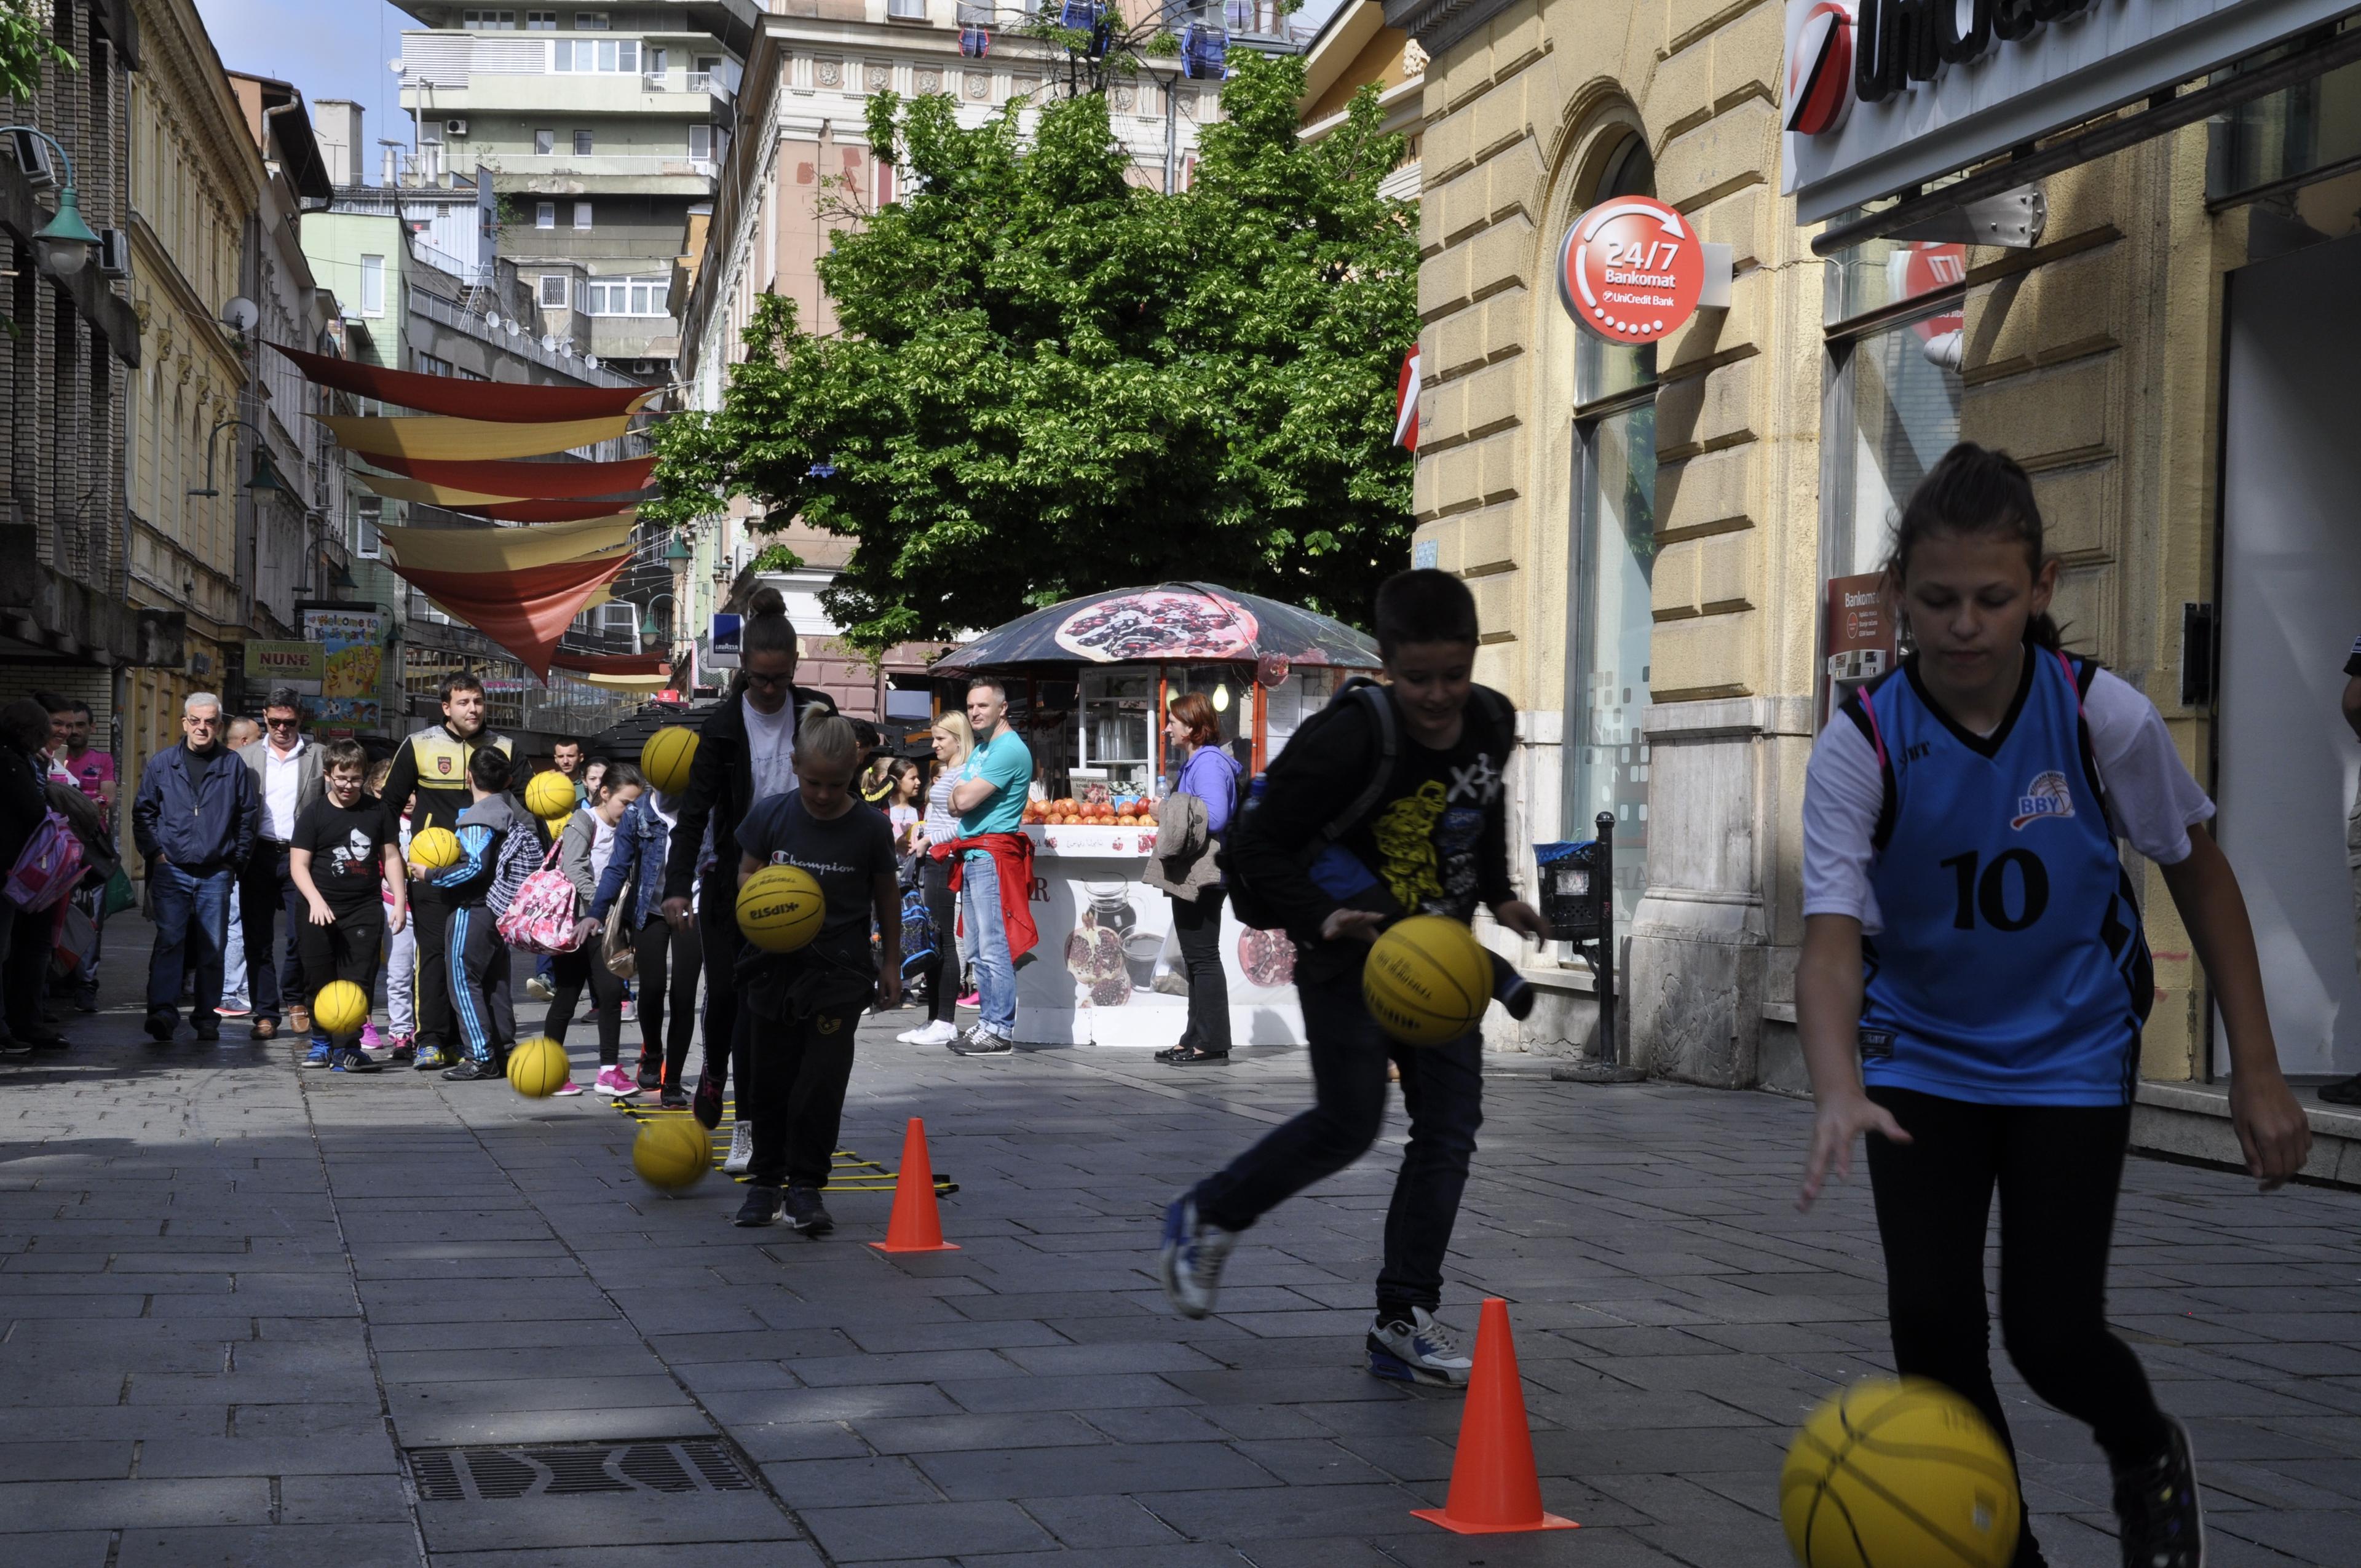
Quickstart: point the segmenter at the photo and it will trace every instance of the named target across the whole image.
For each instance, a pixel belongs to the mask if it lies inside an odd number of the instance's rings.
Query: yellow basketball
[[[552,1038],[542,1035],[520,1042],[510,1051],[506,1068],[506,1079],[518,1094],[533,1100],[548,1097],[566,1083],[570,1076],[570,1062],[563,1047]]]
[[[570,811],[542,818],[543,824],[549,837],[553,839],[561,838],[570,822],[573,813]]]
[[[667,795],[678,795],[687,787],[699,737],[696,730],[681,726],[666,726],[656,730],[643,745],[640,762],[641,771],[653,789]]]
[[[678,1115],[648,1121],[642,1125],[632,1148],[632,1166],[637,1175],[651,1187],[667,1192],[683,1190],[702,1179],[711,1169],[712,1147],[705,1129],[690,1116]]]
[[[461,848],[456,836],[450,829],[437,826],[427,828],[414,834],[410,842],[408,857],[412,863],[432,870],[445,868],[457,862],[461,856]]]
[[[1489,957],[1466,927],[1445,916],[1421,915],[1400,920],[1379,936],[1367,960],[1363,981],[1364,1003],[1381,1027],[1396,1039],[1412,1046],[1437,1046],[1457,1038],[1477,1026],[1489,999],[1493,977]]]
[[[770,865],[756,872],[739,891],[735,912],[741,931],[751,943],[767,951],[783,954],[799,949],[818,934],[825,914],[823,894],[814,877],[800,868],[787,865]]]
[[[368,1020],[369,999],[354,981],[338,980],[324,985],[313,999],[311,1012],[316,1028],[331,1038],[340,1038],[358,1034]]]
[[[1931,1380],[1872,1378],[1856,1384],[1822,1403],[1806,1420],[1789,1447],[1780,1480],[1781,1516],[1790,1547],[1803,1568],[2004,1568],[2013,1558],[2023,1514],[2016,1477],[2006,1449],[1975,1409],[1954,1391]]]
[[[535,817],[544,819],[569,817],[577,806],[577,791],[573,781],[554,770],[548,770],[535,774],[527,784],[524,794],[524,804]]]

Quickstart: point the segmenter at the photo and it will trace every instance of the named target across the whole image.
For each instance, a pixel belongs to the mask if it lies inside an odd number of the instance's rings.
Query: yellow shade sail
[[[504,572],[585,558],[628,548],[634,520],[631,513],[582,521],[526,526],[439,529],[387,526],[379,529],[379,538],[402,567],[439,571]]]
[[[487,506],[512,504],[531,499],[485,494],[425,482],[362,472],[354,475],[378,495],[392,499],[452,508],[474,509]]]
[[[595,686],[611,689],[632,691],[649,691],[661,689],[671,685],[673,677],[669,674],[620,675],[592,674],[577,676]]]
[[[502,423],[434,416],[321,416],[344,448],[362,455],[379,454],[405,458],[450,461],[509,459],[549,455],[621,437],[630,426],[629,414],[610,417],[543,423]]]
[[[611,585],[600,587],[585,603],[584,609],[592,609],[612,600],[615,596]]]

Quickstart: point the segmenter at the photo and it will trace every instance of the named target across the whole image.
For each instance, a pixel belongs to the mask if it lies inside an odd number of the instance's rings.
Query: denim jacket
[[[633,913],[629,930],[635,933],[654,916],[661,904],[672,828],[654,809],[653,795],[644,793],[630,805],[617,828],[611,856],[587,912],[602,922],[628,883],[634,888]]]

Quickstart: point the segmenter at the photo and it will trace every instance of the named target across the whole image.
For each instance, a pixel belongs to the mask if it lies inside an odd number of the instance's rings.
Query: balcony
[[[557,196],[626,193],[701,197],[712,194],[719,175],[715,159],[652,153],[577,154],[567,151],[541,154],[510,151],[482,151],[475,159],[493,174],[495,189],[503,192],[529,192]]]

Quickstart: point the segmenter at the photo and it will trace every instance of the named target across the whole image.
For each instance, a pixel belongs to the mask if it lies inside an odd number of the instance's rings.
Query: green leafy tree
[[[71,71],[78,69],[78,60],[53,37],[53,0],[0,0],[0,94],[17,102],[28,101],[38,89],[45,65]]]
[[[818,269],[842,332],[816,335],[780,296],[760,302],[718,411],[677,415],[659,429],[656,519],[685,522],[739,495],[857,542],[826,602],[856,643],[871,648],[994,624],[1082,592],[1172,579],[1212,580],[1360,620],[1377,580],[1400,564],[1409,531],[1411,458],[1392,444],[1398,364],[1417,332],[1415,216],[1376,189],[1401,158],[1400,137],[1382,135],[1373,90],[1356,99],[1345,125],[1311,147],[1296,137],[1301,60],[1246,56],[1223,93],[1224,120],[1205,131],[1193,188],[1168,197],[1131,181],[1102,95],[1086,92],[1044,104],[1029,146],[1011,113],[964,129],[948,96],[873,102],[871,145],[911,172],[907,195],[840,232]]]

